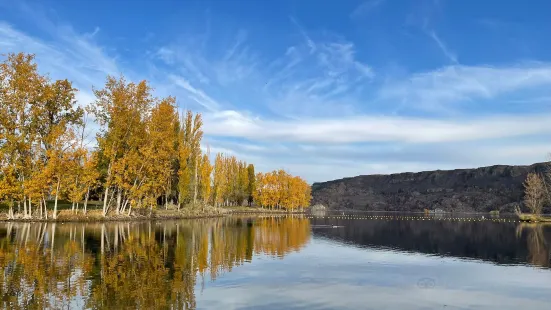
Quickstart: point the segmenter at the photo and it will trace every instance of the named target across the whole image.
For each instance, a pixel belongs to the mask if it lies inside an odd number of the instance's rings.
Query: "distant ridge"
[[[513,212],[515,206],[521,204],[523,196],[523,183],[528,173],[536,171],[542,173],[548,170],[549,163],[535,163],[537,164],[513,166],[507,165],[497,165],[468,169],[441,170],[387,174],[364,175],[323,182],[317,182],[312,185],[313,204],[322,204],[331,209],[343,209],[389,211],[420,211],[439,208],[446,211],[469,212],[488,212],[494,210],[499,210],[503,212]]]

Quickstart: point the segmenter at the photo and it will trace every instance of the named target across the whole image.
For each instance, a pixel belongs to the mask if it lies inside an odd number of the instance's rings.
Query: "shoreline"
[[[131,214],[133,215],[117,214],[108,214],[108,216],[102,216],[102,210],[91,210],[85,214],[80,213],[75,214],[70,210],[63,210],[59,211],[57,218],[53,219],[51,215],[47,218],[26,218],[22,217],[11,219],[7,218],[7,213],[2,213],[0,216],[0,222],[8,223],[11,222],[50,222],[54,223],[61,222],[120,222],[141,221],[164,220],[189,219],[210,218],[223,217],[229,214],[226,210],[220,209],[216,209],[203,212],[194,210],[181,211],[179,212],[175,210],[156,210],[151,215]]]
[[[50,214],[48,219],[42,218],[26,218],[20,217],[12,219],[7,219],[7,212],[0,213],[0,223],[55,223],[59,222],[63,223],[67,222],[82,223],[121,222],[133,222],[148,221],[171,220],[200,219],[217,218],[235,215],[303,215],[310,214],[311,210],[296,211],[274,210],[246,207],[240,207],[218,208],[210,207],[203,211],[197,209],[177,211],[178,210],[166,210],[162,209],[156,210],[150,215],[137,214],[135,213],[131,215],[110,213],[107,217],[102,215],[102,210],[96,209],[91,210],[85,215],[81,213],[75,214],[70,210],[63,210],[59,211],[57,219],[53,219]],[[551,224],[551,217],[540,216],[536,216],[529,214],[522,214],[515,216],[519,221],[525,223],[542,223]],[[462,212],[453,212],[454,216],[482,213]],[[343,211],[348,214],[361,213],[369,213],[373,211],[353,212]],[[400,212],[396,211],[391,213],[423,213],[421,212]],[[515,214],[506,214],[507,217]],[[446,215],[452,215],[451,212]]]
[[[521,213],[517,215],[520,221],[526,223],[542,223],[551,224],[551,217],[547,216],[543,214],[539,215],[523,213]]]
[[[245,215],[249,214],[260,215],[264,214],[269,215],[302,214],[307,214],[307,211],[296,211],[270,210],[244,207],[226,208],[216,208],[210,207],[206,211],[195,210],[185,210],[181,211],[173,210],[155,210],[151,215],[133,214],[131,215],[110,213],[107,217],[102,215],[102,210],[96,209],[89,210],[86,214],[79,213],[75,214],[70,210],[60,210],[56,219],[53,219],[51,214],[48,215],[48,219],[44,218],[30,218],[18,217],[13,219],[9,219],[6,212],[0,213],[0,223],[8,223],[12,222],[25,223],[44,223],[72,222],[79,223],[106,222],[123,222],[169,220],[194,219],[216,218],[234,215]]]

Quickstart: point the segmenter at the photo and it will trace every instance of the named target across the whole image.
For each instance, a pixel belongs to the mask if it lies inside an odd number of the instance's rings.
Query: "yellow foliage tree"
[[[48,200],[53,200],[53,219],[58,218],[58,200],[69,199],[76,214],[83,200],[85,214],[90,196],[100,190],[103,202],[102,212],[105,217],[110,212],[131,214],[132,210],[149,208],[150,214],[160,201],[167,207],[171,199],[177,200],[178,210],[183,204],[196,203],[199,198],[205,204],[211,202],[216,206],[232,206],[256,203],[264,207],[294,209],[309,205],[310,187],[302,179],[293,177],[282,170],[256,175],[254,166],[229,155],[217,154],[212,166],[209,152],[202,154],[203,122],[201,115],[188,111],[179,118],[174,97],[158,98],[152,95],[152,90],[147,81],[129,82],[124,77],[116,78],[108,75],[102,89],[94,89],[95,102],[85,109],[76,104],[76,90],[67,79],[52,81],[46,76],[39,73],[32,54],[9,54],[0,65],[0,202],[9,206],[8,218],[48,217]],[[101,129],[96,135],[97,147],[93,151],[83,144],[86,121],[84,110],[93,114]]]
[[[283,170],[279,170],[266,173],[258,173],[255,179],[256,185],[256,189],[253,196],[256,203],[263,207],[276,208],[283,208],[287,210],[295,210],[293,209],[308,207],[311,199],[311,189],[308,183],[299,177],[290,175]]]

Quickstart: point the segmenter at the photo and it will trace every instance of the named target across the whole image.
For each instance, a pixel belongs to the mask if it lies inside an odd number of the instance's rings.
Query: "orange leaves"
[[[311,199],[311,190],[309,185],[299,177],[294,177],[282,170],[264,173],[258,173],[256,177],[256,189],[254,196],[256,203],[264,207],[278,207],[292,210],[301,207],[308,207]]]
[[[149,189],[148,196],[157,197],[169,190],[170,183],[170,179],[173,174],[173,162],[176,156],[174,148],[178,138],[177,133],[174,129],[178,122],[174,98],[169,97],[162,100],[153,108],[150,119],[147,124],[148,143],[144,147],[143,156],[148,160],[145,164],[147,173],[149,174]]]
[[[102,89],[94,89],[95,102],[84,110],[92,113],[101,127],[96,136],[97,149],[92,153],[83,144],[85,129],[84,111],[75,101],[77,89],[66,79],[53,81],[39,73],[33,56],[21,53],[8,55],[0,65],[0,200],[11,206],[32,200],[34,204],[55,195],[54,210],[58,199],[68,199],[76,205],[98,187],[103,187],[103,214],[106,215],[115,202],[117,212],[123,212],[126,207],[156,207],[158,198],[163,197],[167,207],[170,201],[178,200],[179,205],[200,200],[217,205],[242,205],[255,199],[259,205],[292,209],[307,205],[310,198],[309,187],[301,178],[294,178],[282,170],[256,176],[254,167],[232,156],[217,155],[213,166],[208,155],[201,152],[203,120],[201,114],[188,111],[180,118],[176,110],[176,98],[155,98],[147,81],[134,82],[108,76]]]
[[[211,185],[211,174],[213,170],[213,167],[210,162],[209,153],[203,155],[201,162],[200,175],[200,179],[201,197],[204,203],[208,203],[210,199],[212,186]]]
[[[40,75],[34,60],[34,55],[21,54],[9,54],[6,60],[0,64],[0,166],[10,167],[5,172],[0,170],[0,179],[7,188],[0,199],[12,201],[40,200],[48,194],[58,194],[59,189],[50,185],[54,180],[58,183],[72,171],[73,165],[82,152],[75,145],[76,141],[73,127],[79,123],[83,110],[75,105],[75,90],[68,80],[51,81],[45,76]]]
[[[250,182],[247,164],[242,161],[238,161],[235,156],[226,156],[220,153],[216,157],[214,169],[214,199],[216,204],[233,205],[242,205],[249,196],[248,188],[250,187]]]

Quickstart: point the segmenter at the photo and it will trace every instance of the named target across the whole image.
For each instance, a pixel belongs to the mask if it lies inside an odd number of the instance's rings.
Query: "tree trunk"
[[[121,209],[122,193],[120,187],[117,192],[117,197],[116,204],[117,202],[116,210],[117,214],[120,214]]]
[[[13,209],[13,203],[11,203],[9,204],[8,219],[12,219],[14,218]]]
[[[45,215],[45,219],[48,219],[48,214],[47,205],[46,201],[44,197],[42,197],[43,202],[44,206]]]
[[[109,188],[110,187],[106,186],[104,195],[103,212],[102,211],[104,218],[107,214],[107,209],[108,205],[107,203],[109,192]]]
[[[127,199],[126,198],[122,205],[122,208],[121,213],[124,213],[125,212],[127,207],[129,204],[129,200]]]
[[[29,202],[28,200],[29,206],[28,204],[29,217],[32,217],[32,202],[30,196],[29,198]]]
[[[26,196],[23,196],[23,202],[24,212],[23,214],[26,219],[27,216],[27,203]]]
[[[57,183],[56,190],[55,200],[54,204],[53,219],[57,219],[57,209],[59,193],[60,183],[60,181],[59,178]]]
[[[87,212],[87,207],[89,196],[90,190],[90,186],[89,188],[88,186],[87,191],[85,198],[83,209],[83,213],[86,214]]]

